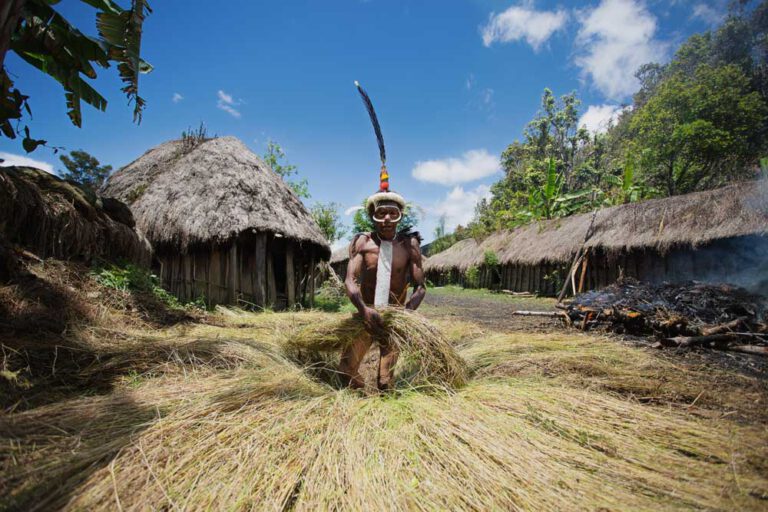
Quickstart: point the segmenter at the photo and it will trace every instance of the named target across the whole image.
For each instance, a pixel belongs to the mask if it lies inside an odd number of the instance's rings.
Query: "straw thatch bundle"
[[[768,234],[768,179],[735,184],[718,189],[616,206],[599,210],[594,223],[594,232],[585,247],[599,249],[609,254],[641,249],[652,249],[663,253],[673,248],[695,247],[717,240],[739,236]],[[424,265],[425,271],[442,271],[455,268],[463,271],[483,263],[486,250],[495,252],[501,264],[536,265],[543,263],[569,263],[582,244],[592,218],[591,212],[564,218],[538,222],[512,230],[499,231],[480,242],[465,240],[430,258]]]
[[[151,255],[151,248],[147,240],[133,228],[133,220],[127,207],[117,201],[94,196],[71,182],[65,181],[47,172],[29,167],[2,167],[0,171],[0,237],[27,248],[42,258],[77,259],[89,261],[96,258],[128,260],[143,265],[148,265]]]
[[[170,141],[157,146],[111,176],[104,188],[104,194],[129,203],[139,228],[155,246],[166,245],[185,251],[188,245],[206,242],[223,242],[245,231],[275,233],[300,243],[313,244],[326,259],[330,254],[328,243],[307,210],[285,182],[239,140],[233,136],[206,140],[191,146],[180,140]]]
[[[378,338],[399,350],[400,355],[396,368],[396,387],[431,385],[458,387],[465,384],[468,377],[466,364],[456,352],[447,338],[433,325],[419,314],[399,308],[387,308],[382,313],[384,328]],[[354,316],[342,319],[335,319],[300,328],[295,332],[286,333],[284,345],[287,356],[303,364],[326,363],[327,359],[320,353],[331,352],[337,354],[354,341],[364,335],[364,326],[359,316]]]

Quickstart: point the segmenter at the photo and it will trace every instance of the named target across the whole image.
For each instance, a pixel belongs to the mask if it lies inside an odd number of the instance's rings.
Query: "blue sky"
[[[312,198],[306,203],[335,201],[345,209],[356,204],[378,187],[378,151],[368,117],[352,82],[359,80],[373,98],[385,136],[392,187],[424,211],[419,228],[428,240],[441,214],[447,215],[449,229],[470,219],[476,201],[488,193],[488,186],[500,177],[498,157],[536,113],[542,90],[547,86],[559,95],[575,90],[582,101],[583,123],[597,130],[635,90],[634,69],[646,61],[665,61],[690,34],[710,28],[725,15],[726,0],[597,0],[582,2],[469,0],[465,1],[357,0],[260,2],[155,0],[145,26],[142,53],[156,69],[140,81],[141,95],[148,101],[142,124],[134,125],[115,69],[102,70],[94,85],[110,101],[106,113],[84,106],[82,129],[72,126],[66,116],[63,93],[54,80],[42,75],[12,54],[5,61],[21,90],[30,96],[33,134],[67,150],[83,149],[118,169],[151,148],[204,121],[210,134],[236,136],[261,155],[269,138],[279,143],[308,182]],[[12,164],[24,156],[56,170],[62,168],[57,156],[44,147],[26,156],[19,141],[0,138],[0,156]],[[94,12],[79,1],[68,0],[58,7],[72,23],[93,34]]]

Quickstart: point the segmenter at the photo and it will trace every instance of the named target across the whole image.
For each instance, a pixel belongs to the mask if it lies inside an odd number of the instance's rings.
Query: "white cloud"
[[[481,93],[481,100],[483,104],[489,107],[493,106],[494,89],[489,88],[485,88]]]
[[[581,116],[578,122],[579,127],[585,126],[591,132],[603,133],[607,130],[609,126],[616,123],[620,115],[626,108],[618,105],[603,104],[605,105],[593,105],[589,106],[585,113]]]
[[[491,175],[497,172],[500,167],[499,159],[484,149],[466,151],[460,158],[448,158],[440,160],[430,160],[422,162],[417,162],[412,171],[412,176],[421,181],[450,185],[477,180]]]
[[[703,3],[699,3],[694,6],[692,17],[701,19],[709,25],[718,25],[724,20],[727,11],[724,5],[720,5],[718,9]]]
[[[236,118],[240,118],[241,114],[234,106],[238,105],[242,102],[234,100],[233,96],[228,94],[222,90],[219,90],[217,94],[218,94],[218,98],[217,107],[222,110],[228,113]]]
[[[491,195],[489,186],[485,185],[480,185],[473,190],[465,191],[462,186],[457,186],[447,193],[445,199],[436,204],[435,206],[429,209],[429,213],[438,218],[445,215],[446,219],[446,231],[453,231],[459,224],[466,226],[473,218],[476,204],[483,198],[489,198]]]
[[[359,210],[363,209],[363,206],[359,205],[355,205],[350,207],[345,210],[344,215],[348,216],[352,215]]]
[[[0,152],[0,159],[5,160],[0,162],[0,166],[28,166],[38,168],[54,175],[54,169],[52,164],[44,161],[35,160],[25,156],[4,152]]]
[[[631,95],[638,87],[638,81],[633,75],[642,64],[661,61],[666,58],[668,46],[654,38],[657,27],[656,19],[647,9],[641,0],[602,0],[596,8],[579,12],[578,17],[581,25],[576,40],[578,51],[575,62],[581,69],[584,76],[589,76],[597,89],[610,99],[619,100]]]
[[[466,80],[465,82],[465,86],[466,90],[471,91],[474,86],[476,82],[474,75],[475,74],[470,74]]]
[[[172,99],[173,103],[177,103],[183,100],[184,98],[180,93],[176,92],[175,92],[172,97]]]
[[[550,38],[553,33],[563,28],[568,18],[567,12],[563,10],[551,11],[538,11],[534,9],[532,1],[528,0],[513,6],[498,14],[494,13],[490,15],[488,24],[482,30],[483,44],[488,47],[495,42],[506,42],[524,40],[536,51]]]

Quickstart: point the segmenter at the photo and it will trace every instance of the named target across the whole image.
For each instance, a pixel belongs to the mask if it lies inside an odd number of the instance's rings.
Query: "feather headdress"
[[[390,201],[399,205],[402,211],[406,206],[405,200],[398,194],[389,190],[389,174],[386,167],[386,151],[383,137],[380,125],[374,108],[370,98],[358,81],[354,81],[355,85],[359,92],[371,120],[378,143],[381,162],[380,179],[380,183],[378,192],[370,196],[366,202],[366,208],[370,216],[378,203],[384,201]]]

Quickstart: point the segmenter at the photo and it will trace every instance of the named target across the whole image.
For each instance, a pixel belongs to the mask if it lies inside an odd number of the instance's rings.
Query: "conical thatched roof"
[[[117,198],[129,204],[140,229],[154,245],[171,245],[184,250],[191,244],[213,241],[224,241],[245,231],[276,233],[299,242],[316,244],[327,259],[330,254],[330,247],[308,211],[282,179],[236,137],[222,137],[203,141],[192,147],[182,141],[170,141],[148,151],[139,158],[111,176],[103,191],[105,195]]]
[[[610,253],[636,249],[654,249],[661,252],[677,247],[695,247],[715,240],[746,235],[768,235],[768,179],[736,184],[717,189],[617,206],[598,210],[595,220],[593,236],[587,242],[587,247],[600,248]],[[461,241],[443,252],[433,255],[425,265],[425,270],[466,269],[474,265],[482,265],[487,250],[495,252],[502,264],[516,264],[535,265],[545,262],[554,263],[569,263],[581,245],[592,218],[591,212],[569,217],[534,223],[512,230],[499,231],[480,242],[470,239]]]

